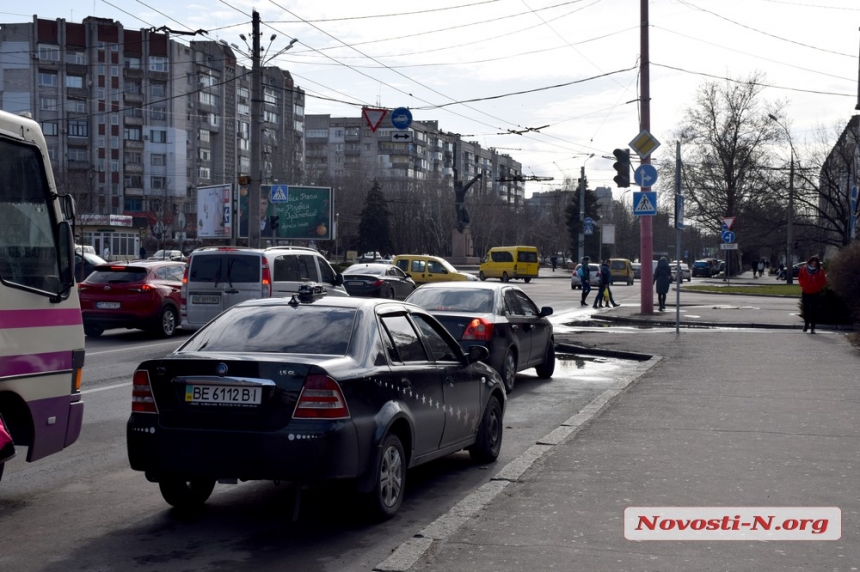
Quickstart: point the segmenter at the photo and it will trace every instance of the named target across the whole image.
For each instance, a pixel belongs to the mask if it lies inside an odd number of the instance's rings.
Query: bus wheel
[[[84,325],[84,331],[87,337],[98,337],[102,335],[104,331],[104,328],[100,326],[88,325],[90,326]]]
[[[215,480],[211,479],[197,479],[185,480],[177,478],[162,478],[159,483],[160,490],[163,497],[166,502],[171,505],[178,508],[193,508],[202,505],[210,496],[214,488]]]

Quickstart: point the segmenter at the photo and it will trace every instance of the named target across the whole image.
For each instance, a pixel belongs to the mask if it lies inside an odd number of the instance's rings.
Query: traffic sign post
[[[636,216],[651,216],[656,215],[657,209],[657,193],[653,191],[647,192],[636,192],[632,193],[633,197],[633,214]]]
[[[656,181],[658,176],[657,170],[652,164],[642,164],[634,170],[634,182],[641,187],[652,187]]]
[[[660,143],[648,130],[644,129],[629,143],[630,148],[634,150],[638,154],[641,159],[645,159],[660,146]]]
[[[391,123],[395,128],[403,130],[407,129],[412,122],[413,117],[408,108],[403,107],[399,107],[394,109],[391,115]]]
[[[734,233],[728,230],[721,232],[721,237],[724,242],[726,243],[730,243],[734,242],[736,237]]]

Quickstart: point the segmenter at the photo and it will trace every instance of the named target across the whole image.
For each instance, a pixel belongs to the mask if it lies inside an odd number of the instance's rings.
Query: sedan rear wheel
[[[544,379],[551,378],[554,372],[555,362],[555,351],[553,341],[549,339],[547,346],[543,362],[534,368],[539,378]]]
[[[389,285],[383,285],[381,292],[381,297],[387,299],[394,299],[394,293],[393,288]]]
[[[379,517],[385,519],[392,518],[402,503],[404,494],[406,465],[404,451],[400,440],[396,435],[390,434],[384,438],[381,448],[381,454],[376,462],[376,474],[374,480],[374,488],[369,494],[368,500],[371,510]]]
[[[513,349],[509,348],[506,353],[504,361],[502,365],[502,369],[501,373],[506,391],[509,393],[513,391],[517,370],[517,359]]]
[[[498,458],[501,448],[503,433],[503,415],[501,406],[496,396],[491,396],[485,409],[475,444],[468,448],[469,454],[474,461],[481,463],[493,462]]]
[[[215,479],[195,479],[185,480],[177,478],[162,478],[159,483],[159,487],[164,500],[169,504],[177,508],[192,508],[201,506],[210,497],[215,485]]]

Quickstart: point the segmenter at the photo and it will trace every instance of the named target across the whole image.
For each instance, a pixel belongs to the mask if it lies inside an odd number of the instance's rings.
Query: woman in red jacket
[[[802,290],[802,296],[801,296],[804,320],[805,322],[803,330],[805,332],[809,329],[810,333],[814,334],[821,294],[820,293],[827,283],[827,279],[824,271],[820,264],[818,256],[813,255],[808,259],[807,264],[800,269],[798,275],[798,281]]]

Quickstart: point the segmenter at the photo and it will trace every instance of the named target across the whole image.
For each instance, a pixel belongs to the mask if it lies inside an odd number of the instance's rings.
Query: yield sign
[[[362,107],[362,115],[367,122],[372,132],[375,132],[383,120],[387,113],[387,109],[381,108],[374,108]]]
[[[736,217],[726,217],[724,218],[723,219],[723,224],[725,225],[725,229],[730,231],[736,219]]]

